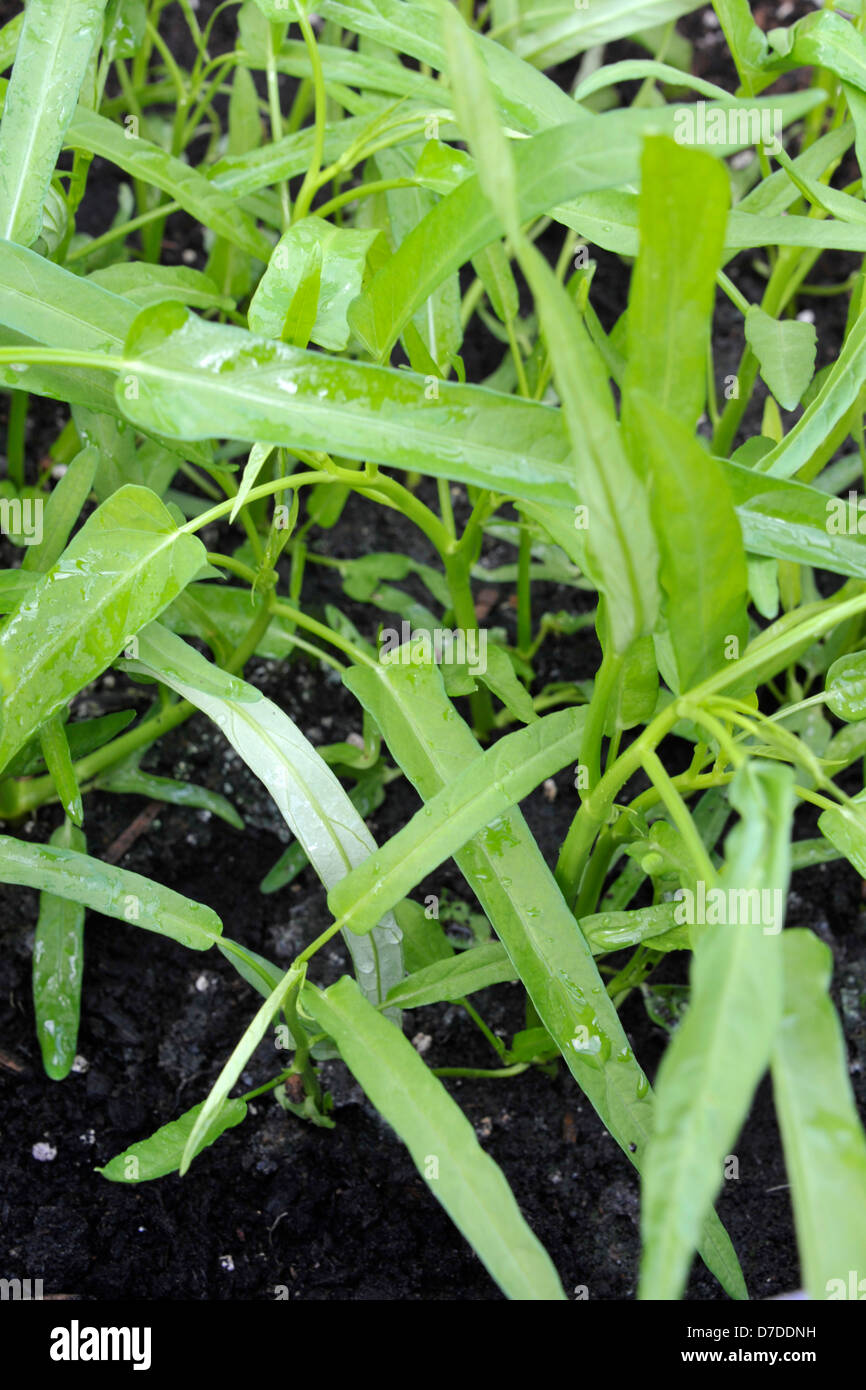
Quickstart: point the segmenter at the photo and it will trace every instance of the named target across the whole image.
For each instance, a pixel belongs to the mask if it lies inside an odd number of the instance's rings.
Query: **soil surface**
[[[254,994],[216,952],[195,955],[157,936],[88,914],[79,1064],[63,1084],[43,1076],[34,1027],[30,976],[36,894],[0,886],[0,1276],[43,1279],[45,1293],[76,1299],[496,1300],[499,1290],[423,1184],[407,1153],[339,1062],[326,1063],[323,1080],[334,1096],[334,1130],[317,1129],[285,1113],[270,1095],[253,1102],[247,1120],[199,1158],[188,1175],[128,1188],[106,1182],[94,1169],[202,1099],[258,1004]],[[448,1081],[486,1150],[501,1164],[525,1216],[549,1252],[570,1295],[622,1301],[635,1294],[639,1253],[639,1179],[562,1066],[553,1076],[534,1070],[510,1079]],[[144,760],[147,768],[223,791],[246,817],[244,833],[201,811],[164,805],[118,862],[216,908],[229,935],[284,964],[325,925],[324,895],[311,870],[278,894],[263,897],[258,885],[285,845],[288,833],[258,783],[206,719],[195,717]],[[769,1084],[763,1084],[735,1150],[737,1176],[726,1181],[717,1206],[738,1251],[753,1298],[795,1290],[799,1276],[788,1189]],[[853,1086],[866,1114],[866,923],[861,879],[844,861],[798,873],[789,899],[787,925],[811,927],[831,946],[835,957],[834,998],[845,1028]],[[281,664],[254,660],[245,672],[318,745],[361,732],[360,710],[333,673],[320,673],[304,659]],[[494,1066],[494,1054],[461,1007],[445,1005],[407,1014],[408,1033],[432,1066]],[[433,558],[397,515],[350,501],[338,525],[314,542],[322,554],[340,557],[405,549],[424,562]],[[523,807],[548,863],[553,863],[576,804],[568,769]],[[140,798],[91,793],[86,804],[88,849],[102,858],[149,804]],[[591,678],[598,658],[593,636],[548,639],[537,661],[539,682]],[[636,1054],[652,1079],[668,1039],[633,991],[621,1015]],[[147,688],[109,674],[76,701],[74,717],[147,705]],[[472,997],[489,1026],[507,1040],[525,1024],[522,988],[511,984]],[[732,87],[717,29],[701,11],[679,26],[695,42],[699,73]],[[347,601],[334,570],[310,565],[304,602],[337,602],[371,638],[372,611]],[[419,805],[413,790],[397,779],[368,824],[382,843]],[[624,307],[628,273],[601,252],[595,286],[608,286],[596,307],[609,324]],[[34,402],[28,450],[32,474],[64,415],[53,402]],[[722,300],[715,339],[719,377],[734,369],[743,344],[736,316]],[[475,902],[452,862],[412,894],[436,893],[443,904]],[[845,323],[840,300],[813,300],[824,351],[836,355]],[[536,613],[584,606],[579,590],[542,584],[533,594]],[[515,632],[509,585],[492,585],[486,624]],[[57,807],[47,807],[12,832],[45,842],[60,818]],[[273,1048],[262,1046],[241,1078],[246,1090],[275,1074]],[[316,956],[315,979],[325,983],[346,968],[343,948],[337,944]],[[688,1297],[711,1301],[724,1295],[697,1261]],[[686,982],[686,956],[669,956],[653,977],[661,984]],[[490,568],[513,560],[513,551],[491,541],[482,560]],[[848,275],[846,257],[827,258],[826,279]],[[747,416],[746,435],[760,429],[759,403]],[[780,5],[770,18],[788,23],[795,9]],[[630,44],[620,44],[608,58],[636,56]],[[816,833],[807,811],[796,833]],[[458,516],[467,506],[461,489],[453,490]],[[731,270],[750,298],[759,292]]]

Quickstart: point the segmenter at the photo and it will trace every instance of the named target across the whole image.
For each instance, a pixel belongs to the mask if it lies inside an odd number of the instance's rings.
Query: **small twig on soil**
[[[153,799],[109,847],[103,857],[104,862],[111,864],[117,864],[125,855],[136,841],[149,827],[163,808],[163,803]]]

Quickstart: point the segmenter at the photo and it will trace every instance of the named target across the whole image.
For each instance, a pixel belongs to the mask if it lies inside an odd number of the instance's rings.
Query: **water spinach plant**
[[[559,1300],[574,1271],[555,1268],[449,1090],[403,1034],[403,1015],[422,1005],[460,1001],[490,1041],[492,1073],[507,1076],[560,1059],[638,1174],[642,1190],[641,1298],[680,1298],[696,1251],[730,1298],[749,1297],[734,1248],[714,1209],[728,1154],[769,1069],[790,1181],[804,1289],[821,1299],[866,1262],[866,1141],[851,1091],[845,1041],[830,998],[831,952],[809,929],[782,929],[791,873],[841,859],[866,876],[866,546],[856,487],[865,472],[866,280],[859,265],[838,285],[813,279],[822,253],[866,253],[861,167],[866,151],[865,26],[826,9],[764,34],[743,0],[715,4],[739,79],[735,92],[695,77],[676,21],[693,3],[456,5],[433,0],[261,0],[215,7],[153,0],[32,0],[0,32],[0,384],[8,402],[0,643],[0,880],[40,891],[32,972],[36,1025],[47,1076],[62,1080],[75,1059],[86,909],[227,959],[251,987],[250,1020],[206,1097],[103,1167],[102,1178],[132,1184],[180,1171],[248,1113],[236,1086],[258,1045],[281,1037],[268,1090],[301,1118],[332,1125],[318,1067],[339,1056],[410,1151],[422,1177],[509,1298]],[[322,930],[285,970],[233,937],[214,908],[87,853],[87,793],[136,794],[211,811],[244,833],[236,808],[213,791],[144,771],[146,751],[198,711],[214,723],[272,797],[293,838],[262,887],[279,892],[309,864],[323,883]],[[319,747],[243,674],[256,655],[336,673],[357,703],[361,738]],[[688,997],[652,1089],[618,1011],[670,952],[690,952]],[[351,498],[399,514],[431,558],[376,552],[335,562],[324,543]],[[517,805],[563,768],[574,781],[557,863],[547,862]],[[412,892],[453,858],[482,931],[458,943]],[[510,980],[525,989],[527,1026],[506,1048],[469,1001],[478,991]],[[496,580],[514,586],[516,630],[486,629],[475,601],[491,543],[512,549]],[[823,292],[849,296],[842,350],[816,373],[816,330],[799,306]],[[599,660],[593,678],[538,686],[539,652],[552,632]],[[381,847],[364,822],[399,776],[416,790],[421,808]],[[304,586],[317,563],[337,566],[347,600],[366,605],[366,630],[334,604],[315,617]],[[80,695],[111,669],[151,706],[80,718]],[[733,306],[745,347],[736,374],[718,379],[712,320],[719,299]],[[98,234],[81,230],[91,188],[106,166],[120,178],[116,213]],[[44,397],[62,404],[46,470],[29,459],[27,427]],[[624,311],[606,329],[592,301],[605,273],[629,286]],[[338,934],[347,948],[345,974],[317,985],[317,953]],[[24,818],[44,805],[62,814],[47,844],[25,837]],[[538,585],[553,578],[574,596],[567,611],[538,612]],[[166,227],[187,229],[193,254],[174,265]],[[609,62],[606,47],[627,36],[648,56]],[[813,838],[793,838],[799,807],[820,811]],[[759,303],[736,284],[744,265],[764,283]],[[497,365],[472,382],[466,365],[481,357]]]

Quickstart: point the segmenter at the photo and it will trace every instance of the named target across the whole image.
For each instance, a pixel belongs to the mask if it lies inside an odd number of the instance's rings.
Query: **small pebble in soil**
[[[202,973],[196,978],[195,985],[196,991],[203,993],[212,987],[212,981],[206,973]]]
[[[96,1138],[95,1131],[91,1128],[79,1135],[80,1142],[90,1145],[96,1144],[95,1143]]]
[[[80,1054],[76,1054],[71,1069],[75,1074],[84,1074],[89,1070],[90,1064],[87,1058]]]
[[[484,1116],[475,1127],[477,1136],[481,1139],[485,1139],[491,1136],[492,1130],[492,1121],[490,1116]]]
[[[425,1054],[429,1049],[432,1044],[432,1036],[422,1032],[418,1032],[412,1039],[412,1044],[421,1055]]]
[[[56,1157],[57,1151],[56,1147],[46,1142],[38,1142],[32,1146],[32,1154],[33,1158],[40,1162],[48,1162],[53,1161]]]
[[[552,802],[556,799],[557,793],[557,789],[556,784],[553,778],[547,778],[543,784],[543,795],[548,802]]]
[[[220,1268],[226,1272],[234,1272],[235,1267],[233,1258],[230,1254],[219,1256],[219,1262]]]

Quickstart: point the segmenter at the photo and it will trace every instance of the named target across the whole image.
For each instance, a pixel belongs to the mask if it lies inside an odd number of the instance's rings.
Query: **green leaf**
[[[39,544],[27,548],[22,563],[22,569],[45,573],[58,561],[92,488],[99,456],[98,450],[90,446],[79,452],[71,462],[49,497],[44,513],[42,539]]]
[[[318,12],[348,31],[357,33],[441,71],[447,71],[447,60],[442,39],[441,9],[399,0],[318,0]],[[579,112],[571,98],[558,85],[517,58],[500,44],[477,34],[475,42],[484,59],[488,74],[504,116],[520,128],[534,131],[576,119]]]
[[[773,1085],[792,1197],[804,1286],[812,1299],[850,1297],[849,1270],[861,1271],[866,1265],[866,1141],[849,1080],[847,1046],[828,992],[832,968],[832,951],[809,930],[787,930],[782,939],[784,974],[784,1013],[772,1056]]]
[[[786,478],[805,472],[811,460],[833,429],[855,405],[866,377],[866,313],[861,313],[848,334],[840,354],[827,374],[819,391],[793,427],[773,450],[757,463],[756,468],[763,473]]]
[[[477,672],[478,677],[503,704],[510,714],[523,723],[529,724],[538,720],[530,694],[518,678],[511,660],[505,649],[495,643],[487,641],[481,660],[484,669]]]
[[[490,838],[500,833],[508,840],[507,818],[515,804],[565,765],[579,760],[581,735],[586,718],[586,707],[559,711],[506,736],[464,768],[461,773],[430,799],[389,842],[340,881],[329,893],[329,909],[353,931],[368,932],[386,910],[393,907],[442,862],[487,827]]]
[[[137,669],[156,677],[197,706],[220,727],[228,740],[267,789],[328,891],[351,869],[377,850],[373,838],[339,782],[287,715],[250,685],[226,674],[157,623],[139,637]],[[384,913],[379,926],[365,939],[348,932],[343,933],[365,993],[376,1003],[383,1001],[389,989],[403,977],[399,928],[390,913]]]
[[[68,129],[64,143],[70,148],[101,156],[134,178],[159,189],[177,202],[195,219],[250,255],[266,262],[271,254],[272,245],[232,197],[195,169],[151,142],[131,133],[128,129],[79,106]]]
[[[656,906],[625,911],[608,911],[585,916],[580,919],[580,928],[595,955],[601,955],[649,940],[654,950],[691,949],[687,928],[676,923],[676,904],[663,903]]]
[[[632,398],[637,391],[651,396],[660,410],[665,411],[693,432],[704,406],[706,394],[706,363],[715,297],[715,276],[721,262],[729,197],[728,179],[724,165],[704,151],[687,148],[664,136],[647,137],[641,167],[642,190],[639,205],[640,253],[632,276],[627,317],[628,347],[623,409],[627,435],[633,433],[639,450],[640,409],[632,419]],[[703,232],[699,238],[693,234],[698,220]]]
[[[213,279],[202,272],[186,266],[166,266],[138,263],[119,263],[92,272],[87,279],[140,307],[169,300],[201,309],[215,309],[231,311],[235,308],[234,300],[222,294]]]
[[[114,660],[130,638],[165,608],[194,576],[205,561],[205,549],[196,537],[180,532],[162,502],[145,488],[123,487],[93,513],[51,569],[40,578],[0,631],[0,655],[9,674],[0,727],[0,766],[4,766],[33,733]]]
[[[643,1176],[642,1230],[644,1243],[639,1298],[662,1300],[680,1297],[703,1221],[721,1184],[724,1158],[734,1142],[770,1056],[782,1016],[782,962],[779,936],[790,871],[790,835],[793,804],[793,775],[790,767],[752,760],[740,767],[730,788],[730,801],[742,818],[727,840],[725,868],[716,891],[723,895],[717,924],[697,923],[698,909],[694,909],[691,1003],[662,1060],[657,1083],[655,1132],[649,1142]],[[771,923],[766,925],[764,893],[775,894]],[[708,918],[713,910],[710,885],[705,885]],[[755,911],[755,892],[761,900],[761,911]]]
[[[500,124],[494,96],[480,51],[468,26],[454,6],[442,6],[445,46],[455,109],[462,132],[476,161],[480,185],[513,242],[520,234],[516,169]]]
[[[680,422],[659,408],[648,394],[636,390],[630,397],[640,429],[640,447],[649,482],[653,523],[660,556],[660,580],[665,599],[665,614],[675,659],[678,694],[698,684],[744,650],[749,636],[747,612],[747,571],[741,530],[721,467]]]
[[[520,813],[514,810],[495,827],[483,831],[453,856],[501,940],[543,1024],[557,1044],[573,1076],[631,1162],[639,1168],[652,1123],[649,1083],[634,1057],[618,1015],[605,990],[589,948]],[[392,754],[425,801],[431,799],[483,753],[445,695],[440,672],[429,665],[390,662],[348,671],[343,681],[376,720]],[[709,1215],[701,1254],[732,1296],[745,1297],[745,1288],[729,1239],[714,1214]]]
[[[24,596],[30,591],[37,579],[37,574],[20,569],[0,570],[0,612],[7,613],[12,612]]]
[[[619,111],[582,121],[559,125],[529,139],[514,141],[511,151],[515,169],[520,218],[523,223],[546,213],[604,247],[632,255],[637,253],[637,199],[616,190],[638,179],[643,135],[652,132],[672,134],[677,127],[677,107]],[[409,319],[444,278],[505,233],[483,190],[478,173],[458,183],[409,234],[393,257],[380,269],[350,311],[349,322],[373,356],[384,361]],[[841,243],[866,248],[866,229],[835,225],[823,227],[813,219],[763,218],[781,244]],[[749,228],[742,244],[753,248],[763,220],[751,214],[730,215],[726,246],[731,228]],[[769,107],[791,120],[804,109],[785,104],[791,99],[777,96]],[[730,101],[718,109],[762,111],[769,103]],[[625,245],[615,224],[620,209],[627,222]],[[713,147],[719,157],[743,147],[743,143]],[[797,234],[814,240],[794,240],[795,220],[805,228]],[[806,109],[815,103],[811,93],[806,100]]]
[[[307,348],[316,320],[320,298],[322,266],[322,246],[315,242],[304,254],[297,285],[290,298],[278,336],[282,341],[300,348]]]
[[[73,350],[120,352],[134,317],[134,310],[123,299],[55,265],[35,253],[0,240],[0,321],[4,326],[2,345],[33,342]],[[23,378],[29,390],[71,402],[83,402],[96,410],[116,412],[113,393],[113,374],[54,367],[30,367],[23,373],[0,366],[0,379],[7,385],[20,385]]]
[[[220,794],[208,788],[184,781],[155,775],[143,770],[134,761],[121,763],[112,767],[98,777],[95,784],[101,790],[109,791],[115,794],[130,794],[166,802],[173,805],[206,810],[240,831],[244,828],[244,821],[230,801]]]
[[[571,0],[546,0],[542,5],[536,0],[519,0],[519,9],[524,19],[515,39],[515,52],[527,61],[545,69],[566,62],[577,54],[626,36],[673,21],[699,7],[697,0],[595,0],[577,10]]]
[[[481,1148],[470,1123],[399,1030],[370,1007],[352,980],[345,976],[323,992],[307,984],[302,991],[302,1003],[336,1041],[342,1057],[371,1100],[406,1145],[418,1169],[432,1191],[509,1299],[564,1301],[561,1285],[550,1259],[522,1217],[507,1182],[497,1164]]]
[[[261,882],[260,891],[267,895],[291,884],[307,866],[309,861],[303,847],[296,841],[289,845]],[[349,798],[356,811],[365,821],[384,801],[383,771],[381,765],[363,774],[349,793]],[[324,753],[320,747],[319,754]]]
[[[855,722],[866,718],[866,651],[858,651],[839,657],[828,669],[826,678],[827,706],[837,718],[850,722]]]
[[[850,21],[828,10],[806,15],[787,28],[776,28],[769,31],[766,38],[770,49],[765,66],[768,71],[788,70],[808,66],[823,67],[861,91],[866,91],[866,41]]]
[[[176,304],[142,310],[130,335],[124,371],[136,381],[137,395],[128,395],[122,383],[117,388],[117,407],[139,426],[185,439],[218,436],[320,451],[414,470],[422,462],[425,472],[524,496],[570,501],[574,495],[570,475],[560,467],[526,469],[526,456],[553,435],[552,453],[559,464],[566,450],[556,412],[476,387],[440,382],[436,399],[428,396],[424,379],[407,372],[338,359],[257,338],[237,328],[203,322]]]
[[[255,1050],[263,1039],[273,1019],[283,1005],[288,994],[304,980],[305,966],[298,967],[293,965],[281,978],[259,1009],[226,1062],[194,1121],[184,1144],[178,1172],[183,1176],[202,1146],[201,1142],[221,1112],[229,1093]]]
[[[147,1139],[132,1145],[104,1166],[95,1170],[111,1182],[135,1183],[153,1180],[177,1171],[189,1137],[201,1114],[204,1104],[198,1104],[177,1119],[161,1127]],[[247,1112],[246,1102],[239,1098],[226,1101],[211,1118],[206,1131],[199,1136],[193,1158],[213,1143],[227,1130],[242,1122]]]
[[[0,237],[29,247],[40,234],[43,207],[65,135],[96,41],[101,35],[106,0],[29,0],[0,125]]]
[[[0,346],[39,344],[70,351],[101,351],[119,354],[135,317],[135,305],[94,283],[56,265],[32,251],[0,240],[0,325]],[[12,387],[26,383],[27,390],[113,417],[119,413],[114,394],[114,373],[109,362],[105,373],[95,369],[47,365],[18,368],[0,365],[0,381]],[[212,461],[210,446],[187,445],[183,452],[184,459],[207,467]],[[83,437],[81,443],[97,442]]]
[[[109,741],[128,726],[136,717],[136,710],[123,710],[106,715],[65,725],[65,731],[71,754],[74,760],[84,757]],[[28,776],[43,770],[45,765],[38,736],[24,745],[8,765],[4,773],[5,777]]]
[[[657,549],[650,519],[648,496],[643,482],[629,460],[621,441],[605,370],[574,303],[535,248],[526,242],[519,251],[520,264],[534,295],[542,327],[552,358],[554,378],[560,398],[576,472],[578,497],[588,513],[586,571],[608,603],[607,617],[613,652],[624,653],[635,638],[650,632],[655,622],[658,599],[656,572]]]
[[[293,225],[283,236],[275,249],[250,305],[249,326],[253,332],[269,338],[281,338],[288,308],[301,283],[312,252],[316,249],[321,256],[320,285],[310,338],[318,345],[338,352],[347,346],[350,332],[347,317],[348,306],[361,291],[370,248],[381,234],[377,228],[359,230],[336,227],[316,216],[308,216]]]
[[[105,56],[112,62],[116,59],[133,58],[142,46],[146,30],[147,14],[147,0],[109,0],[105,16],[103,48]]]
[[[87,855],[59,847],[31,844],[6,836],[0,836],[0,881],[37,889],[84,906],[108,916],[166,936],[193,950],[207,950],[220,937],[222,922],[213,910],[142,876],[104,863]]]
[[[844,805],[823,811],[818,820],[818,827],[821,833],[853,866],[862,878],[866,878],[866,796],[865,789]]]
[[[461,350],[463,336],[459,274],[455,271],[444,278],[404,327],[402,334],[406,350],[413,368],[424,374],[443,376],[452,356]],[[429,189],[416,186],[389,190],[384,193],[391,244],[398,248],[436,204],[437,199]],[[426,140],[419,158],[420,143],[413,142],[379,151],[376,155],[376,166],[384,180],[417,180],[416,167],[432,142]],[[429,362],[418,361],[412,349],[412,327],[420,336],[423,354],[427,355]],[[372,268],[378,269],[385,257],[381,254]]]
[[[428,902],[427,908],[407,898],[395,908],[395,916],[403,934],[403,945],[404,959],[407,971],[414,973],[438,961],[449,959],[455,955],[454,946],[436,917],[428,915],[434,904]]]
[[[41,728],[39,732],[42,753],[49,773],[53,780],[57,794],[66,815],[75,826],[81,826],[83,819],[83,811],[81,795],[67,740],[64,726],[59,715],[55,714]]]
[[[37,1029],[46,1075],[60,1081],[68,1075],[76,1054],[83,966],[83,944],[84,908],[79,904],[43,891],[40,895],[39,915],[36,928],[33,955],[32,986]],[[85,836],[66,820],[52,834],[50,843],[54,846],[86,852]]]
[[[490,942],[437,961],[413,973],[389,992],[388,1002],[403,1008],[414,1008],[440,1002],[458,1000],[476,991],[499,983],[516,981],[518,976],[503,946],[498,942]]]
[[[744,87],[748,91],[755,92],[774,78],[764,71],[769,47],[766,37],[754,20],[749,0],[714,0],[714,7]]]
[[[491,206],[478,175],[466,179],[436,205],[409,234],[349,311],[349,323],[375,358],[384,359],[411,317],[445,278],[504,233],[503,223]],[[520,218],[523,223],[584,192],[629,180],[637,175],[638,147],[636,135],[598,119],[588,131],[585,123],[554,128],[528,140],[515,142],[513,157]]]
[[[814,370],[817,338],[814,325],[794,319],[777,320],[756,305],[751,305],[745,319],[745,331],[746,339],[759,362],[761,376],[772,393],[786,410],[794,410],[811,380]]]

